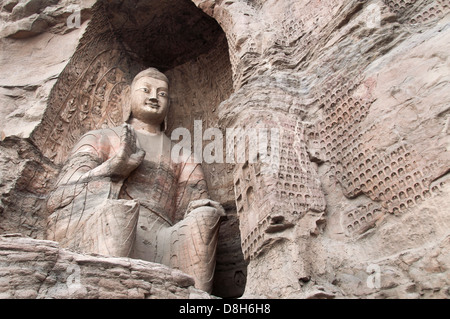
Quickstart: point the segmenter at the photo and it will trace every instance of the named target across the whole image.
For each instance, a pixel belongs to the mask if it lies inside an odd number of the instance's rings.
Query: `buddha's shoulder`
[[[93,138],[100,139],[106,137],[120,138],[121,133],[123,130],[123,126],[116,126],[118,127],[107,128],[103,128],[89,131],[83,135],[82,139],[87,138]]]
[[[89,131],[83,135],[75,145],[73,149],[74,151],[82,149],[84,146],[89,145],[95,148],[99,148],[100,146],[107,147],[110,145],[114,145],[120,142],[120,138],[122,130],[123,130],[123,126],[119,126],[117,127],[109,128],[105,128],[94,130]]]

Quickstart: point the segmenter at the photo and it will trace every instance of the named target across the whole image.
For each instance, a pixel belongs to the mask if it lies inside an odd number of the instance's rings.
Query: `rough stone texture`
[[[65,299],[69,298],[82,299],[115,299],[119,298],[140,299],[185,298],[211,298],[208,294],[193,287],[194,283],[193,278],[179,271],[159,264],[126,258],[119,258],[79,254],[60,248],[58,243],[52,241],[38,240],[12,235],[0,236],[0,298],[35,299]]]
[[[43,27],[42,9],[29,9],[35,1],[20,1],[23,8],[13,14],[16,1],[3,1],[1,14],[2,28],[0,68],[0,128],[2,132],[1,225],[2,233],[19,231],[36,238],[45,232],[41,214],[31,213],[28,193],[21,192],[20,180],[28,180],[25,162],[30,160],[9,140],[36,150],[33,164],[49,172],[49,182],[67,155],[67,149],[85,132],[94,128],[117,125],[124,111],[120,99],[133,75],[148,65],[165,71],[179,95],[174,97],[172,106],[180,116],[169,118],[169,132],[180,125],[192,129],[194,120],[202,120],[203,129],[218,126],[222,131],[231,127],[275,127],[281,130],[279,174],[261,175],[257,165],[204,164],[213,199],[221,203],[230,215],[219,235],[215,294],[234,297],[243,294],[242,277],[246,278],[244,297],[255,296],[278,298],[449,298],[448,276],[449,196],[449,75],[450,29],[448,0],[404,0],[274,1],[169,0],[164,1],[100,1],[86,6],[82,28],[56,30],[53,26]],[[33,216],[34,222],[17,223],[17,216]],[[367,282],[379,274],[380,284],[372,288]],[[56,2],[47,10],[58,12],[57,7],[64,1]],[[23,230],[30,224],[35,225],[35,232]],[[44,199],[48,188],[43,187],[39,194]],[[237,278],[233,286],[224,285],[232,278]],[[241,241],[243,253],[234,253]],[[37,183],[30,193],[37,194]],[[234,216],[239,219],[239,231]]]
[[[45,237],[46,227],[46,201],[47,191],[53,184],[58,172],[58,167],[48,160],[42,157],[38,149],[28,141],[17,137],[8,137],[0,143],[0,192],[1,196],[0,207],[0,233],[15,233],[19,232],[27,236],[42,239]]]
[[[41,120],[46,107],[49,94],[57,79],[71,57],[86,26],[86,21],[90,15],[89,8],[94,1],[60,0],[44,1],[40,0],[18,1],[5,1],[0,2],[0,63],[2,71],[0,75],[0,133],[1,137],[14,135],[27,138]],[[81,10],[80,28],[69,28],[66,23],[67,18],[77,10]]]
[[[366,282],[344,282],[335,278],[346,263],[358,269],[357,263],[378,264],[381,272],[381,289],[357,296],[404,296],[402,283],[392,287],[383,281],[389,280],[389,267],[397,267],[388,256],[407,253],[420,260],[424,245],[432,245],[437,252],[448,233],[449,211],[432,200],[448,201],[446,187],[449,158],[448,111],[448,48],[448,3],[444,1],[420,1],[406,3],[398,1],[363,1],[257,2],[229,1],[216,3],[210,14],[221,24],[229,42],[235,93],[220,106],[219,117],[225,127],[256,127],[262,122],[269,126],[278,122],[283,133],[280,171],[277,176],[256,177],[246,165],[238,166],[235,173],[235,187],[238,213],[242,201],[241,230],[244,254],[250,249],[246,295],[262,295],[272,297],[339,297],[354,296],[351,291]],[[408,283],[416,287],[412,296],[431,296],[426,285],[449,275],[445,266],[439,273],[422,273],[421,283],[417,282],[417,276]],[[447,296],[449,283],[445,281],[434,292],[434,296]],[[379,20],[372,23],[374,5],[380,11]],[[282,228],[282,232],[271,233],[270,224]],[[267,205],[261,202],[272,195]],[[243,177],[249,177],[242,186]]]

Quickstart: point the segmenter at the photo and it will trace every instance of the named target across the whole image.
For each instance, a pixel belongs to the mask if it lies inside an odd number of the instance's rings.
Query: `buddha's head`
[[[151,124],[155,125],[163,123],[167,115],[169,107],[169,82],[166,76],[155,68],[149,68],[137,74],[133,80],[130,88],[131,100],[130,98],[131,117],[143,122],[147,124]]]

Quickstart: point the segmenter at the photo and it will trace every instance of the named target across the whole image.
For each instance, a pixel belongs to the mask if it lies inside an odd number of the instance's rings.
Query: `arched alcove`
[[[205,127],[217,127],[216,107],[220,102],[227,99],[232,92],[231,68],[225,34],[216,21],[201,11],[189,0],[130,0],[126,1],[112,0],[99,0],[92,9],[92,18],[74,54],[52,90],[42,122],[32,134],[32,139],[48,158],[59,164],[63,162],[75,141],[86,131],[103,126],[117,126],[126,119],[127,115],[123,107],[126,89],[134,75],[146,67],[155,67],[166,73],[171,83],[171,107],[169,126],[169,133],[175,127],[181,126],[191,128],[194,120],[203,120]]]
[[[62,164],[76,141],[87,131],[107,126],[111,127],[119,125],[127,118],[127,110],[125,101],[131,80],[138,72],[147,67],[156,67],[167,75],[170,81],[171,103],[166,134],[170,137],[171,131],[178,127],[186,127],[192,132],[195,119],[202,121],[203,130],[218,126],[217,106],[232,94],[232,77],[226,37],[217,22],[195,6],[191,0],[130,0],[126,1],[112,0],[100,0],[93,7],[91,20],[74,54],[53,88],[49,98],[48,106],[41,123],[33,133],[32,139],[44,155],[57,164]],[[240,248],[240,239],[237,219],[231,219],[223,224],[219,241],[216,272],[217,279],[213,294],[223,297],[239,297],[243,292],[242,273],[246,274],[246,268]],[[203,165],[212,199],[226,204],[230,217],[235,210],[232,175],[224,172],[231,170],[226,164]]]

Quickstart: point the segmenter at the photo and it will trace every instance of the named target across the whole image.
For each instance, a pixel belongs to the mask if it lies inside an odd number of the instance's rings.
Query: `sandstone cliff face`
[[[1,39],[1,61],[2,71],[0,77],[1,97],[1,136],[9,136],[14,135],[27,138],[41,119],[46,107],[49,94],[59,75],[72,55],[84,30],[89,13],[87,9],[93,1],[2,1],[0,17]],[[66,22],[69,16],[78,10],[82,12],[79,28],[69,27]]]
[[[180,126],[193,130],[193,120],[202,120],[203,129],[217,126],[224,132],[226,128],[277,127],[280,131],[280,167],[277,175],[259,176],[255,167],[222,163],[204,165],[213,198],[224,205],[229,216],[221,231],[214,294],[226,297],[247,296],[315,298],[347,297],[362,298],[445,298],[449,297],[449,188],[449,122],[450,26],[448,1],[352,0],[328,1],[213,1],[29,1],[1,1],[0,108],[1,153],[0,158],[0,229],[3,234],[20,232],[37,240],[45,239],[45,198],[69,149],[77,138],[92,128],[115,125],[123,120],[122,99],[132,76],[142,67],[153,66],[167,72],[175,93],[168,132]],[[54,292],[45,278],[47,290],[31,288],[28,294],[8,284],[0,285],[2,292],[12,297],[40,297],[67,296],[66,292]],[[66,19],[78,9],[81,14],[80,27],[68,27]],[[2,247],[3,272],[16,265]],[[160,292],[163,297],[189,296],[183,287],[174,293]],[[7,242],[26,242],[31,251],[40,244],[12,237]]]

